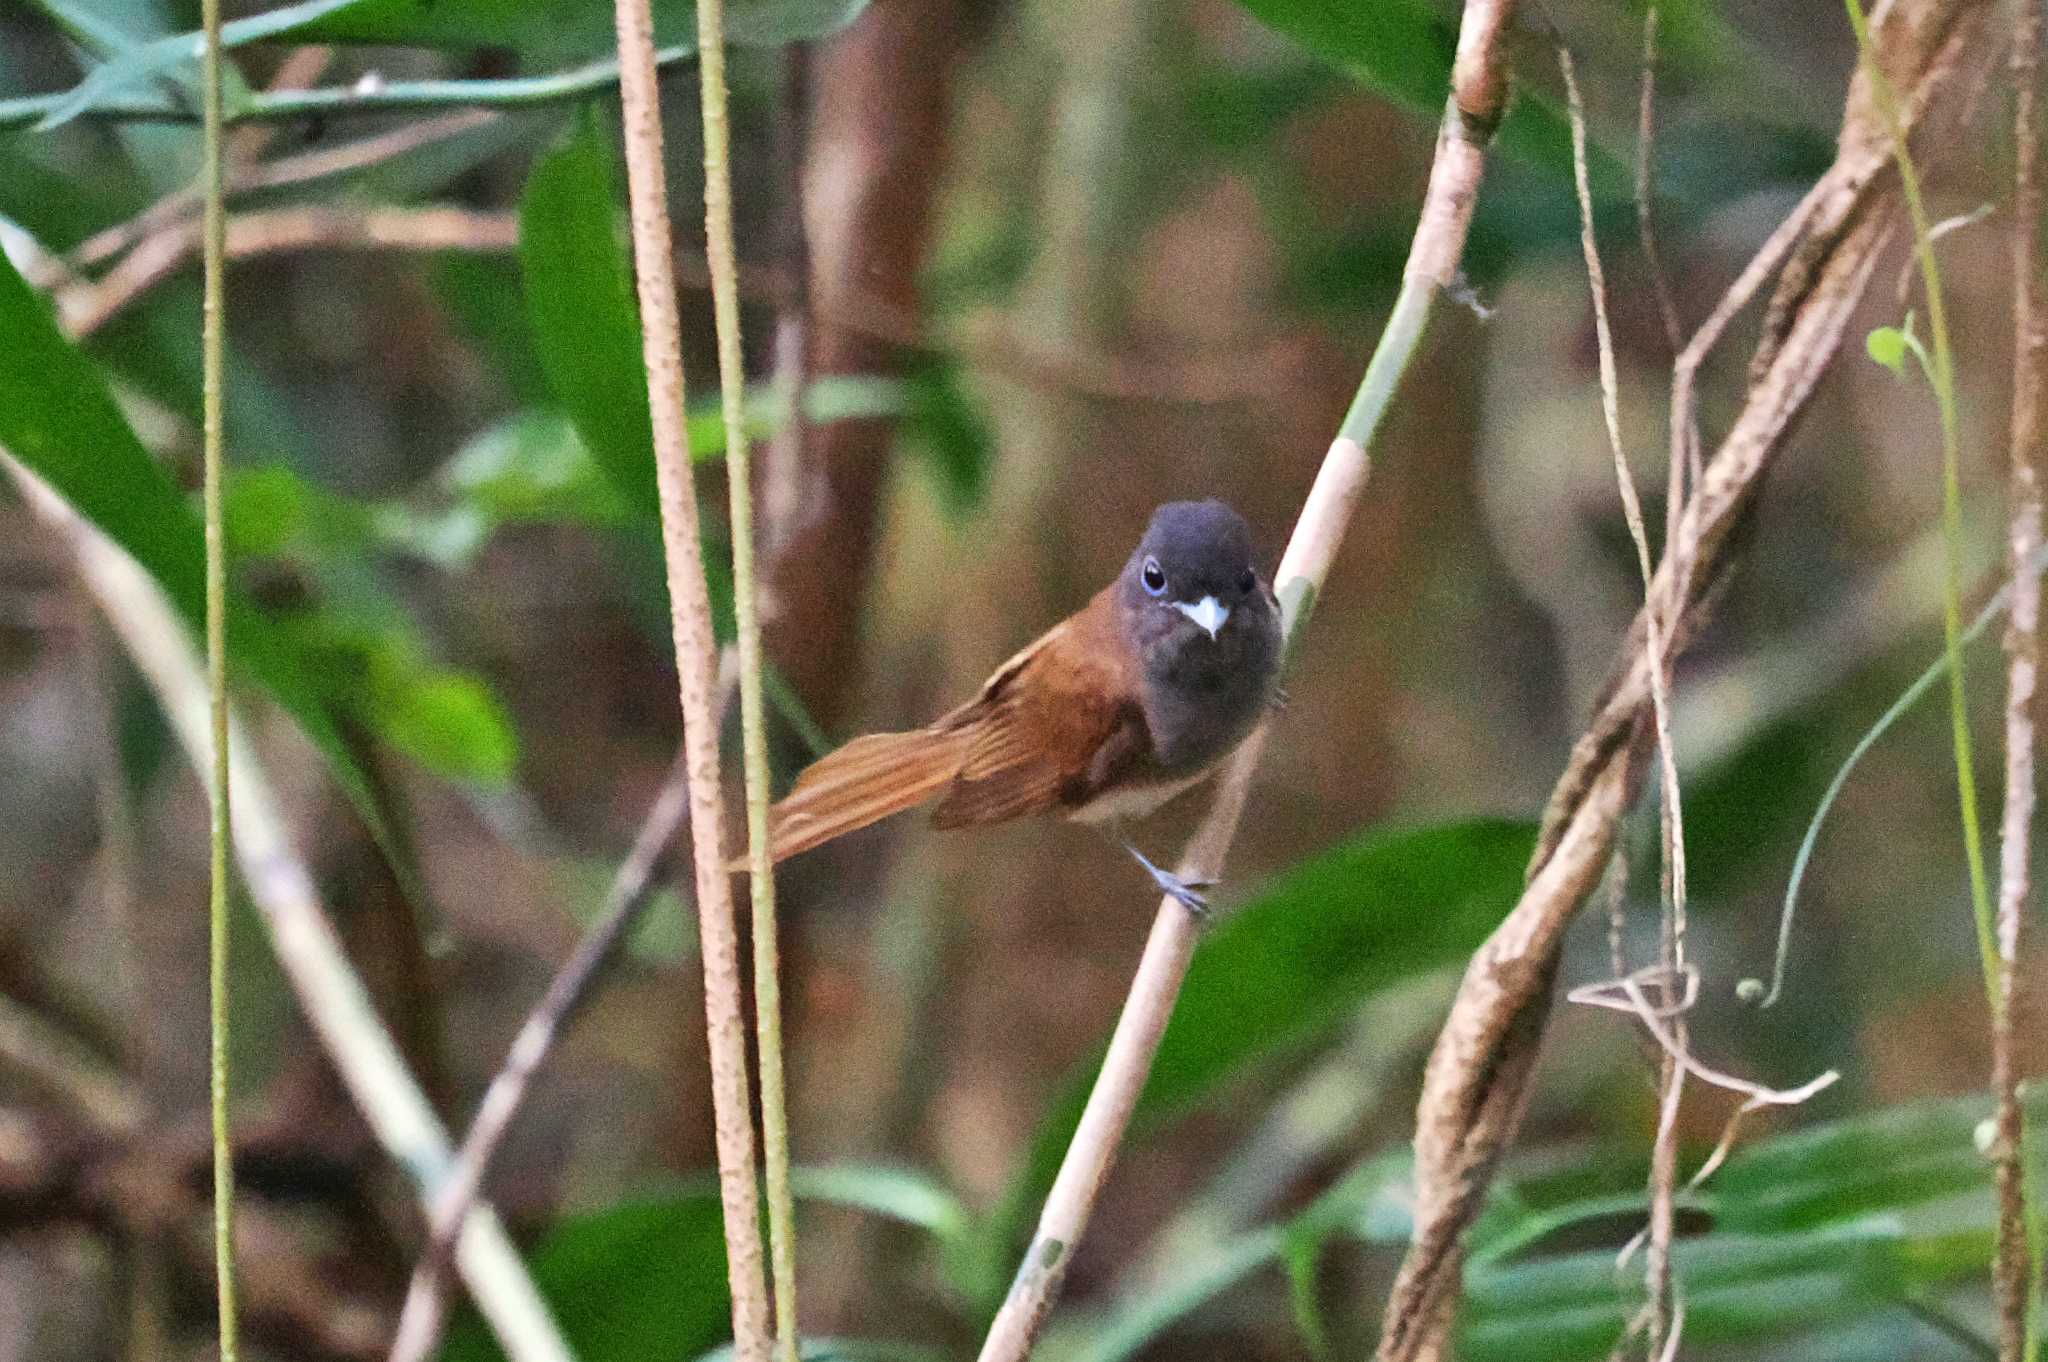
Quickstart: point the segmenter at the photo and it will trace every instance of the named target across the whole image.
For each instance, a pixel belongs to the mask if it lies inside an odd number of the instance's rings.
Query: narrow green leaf
[[[458,48],[507,47],[532,60],[547,62],[604,56],[613,45],[611,9],[597,0],[306,0],[225,24],[221,43],[227,51],[258,41],[339,42]],[[183,33],[135,45],[95,67],[47,111],[40,127],[45,131],[71,121],[103,101],[151,81],[187,81],[200,52],[199,34]],[[726,38],[733,46],[772,46],[824,36],[852,21],[867,0],[736,0],[730,7]],[[683,56],[695,50],[694,5],[684,0],[662,0],[654,6],[658,45]],[[232,117],[241,99],[231,97],[227,111]]]
[[[521,204],[521,262],[534,345],[544,373],[599,468],[635,514],[653,523],[659,514],[645,373],[630,262],[616,190],[615,153],[610,138],[595,117],[585,117],[570,137],[535,162]]]
[[[994,460],[995,438],[986,416],[964,385],[957,363],[933,356],[918,363],[907,378],[908,399],[903,431],[933,477],[943,506],[956,517],[977,509],[984,501]]]
[[[930,1176],[912,1169],[882,1165],[835,1164],[793,1169],[793,1187],[798,1197],[862,1210],[948,1239],[963,1233],[970,1223],[970,1215],[957,1197]]]
[[[372,668],[368,708],[378,735],[438,775],[502,786],[511,779],[517,764],[518,742],[509,716],[488,684],[467,673],[428,666],[410,656]]]
[[[1687,1341],[1694,1345],[1781,1332],[1885,1304],[1897,1296],[1905,1279],[1899,1225],[1881,1219],[1796,1235],[1758,1236],[1719,1234],[1680,1243],[1674,1251],[1674,1273],[1685,1285]],[[1613,1250],[1595,1250],[1494,1269],[1467,1272],[1467,1306],[1459,1330],[1458,1355],[1476,1362],[1597,1359],[1606,1356],[1641,1297],[1640,1275],[1618,1274]]]
[[[1071,1357],[1071,1362],[1128,1362],[1175,1324],[1230,1290],[1250,1275],[1280,1259],[1284,1236],[1271,1227],[1242,1235],[1180,1264],[1172,1276],[1144,1293],[1128,1299]]]
[[[528,58],[567,59],[606,52],[614,41],[612,7],[595,0],[358,0],[294,28],[293,37],[299,40],[408,45],[445,48],[508,47]],[[772,46],[819,37],[837,30],[852,19],[866,0],[731,0],[727,7],[727,41],[737,46]],[[654,0],[656,46],[695,48],[695,6],[687,0]]]

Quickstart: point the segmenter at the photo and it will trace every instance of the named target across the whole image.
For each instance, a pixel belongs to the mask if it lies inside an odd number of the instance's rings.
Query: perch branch
[[[1511,0],[1471,0],[1465,5],[1450,97],[1401,291],[1361,384],[1317,475],[1276,575],[1288,652],[1297,644],[1366,483],[1368,451],[1420,341],[1436,297],[1454,285],[1483,170],[1485,146],[1506,99],[1499,40],[1513,9]],[[1028,1356],[1060,1286],[1138,1099],[1193,953],[1199,929],[1182,905],[1163,897],[1111,1044],[1017,1274],[980,1352],[981,1362],[1020,1362]],[[1263,726],[1249,737],[1227,766],[1210,809],[1178,867],[1183,879],[1217,879],[1242,813],[1250,782],[1266,741]]]

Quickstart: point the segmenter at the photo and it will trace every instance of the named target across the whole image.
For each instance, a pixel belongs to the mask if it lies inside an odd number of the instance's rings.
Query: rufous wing
[[[1121,641],[1114,636],[1114,602],[1106,593],[1081,612],[1055,628],[999,670],[977,698],[937,725],[972,735],[963,763],[931,820],[939,829],[990,823],[1081,805],[1121,774],[1145,749],[1145,728]]]

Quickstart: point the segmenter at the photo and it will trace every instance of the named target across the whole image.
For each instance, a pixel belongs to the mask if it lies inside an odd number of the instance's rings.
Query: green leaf
[[[797,1197],[861,1210],[926,1231],[941,1239],[955,1238],[968,1229],[971,1217],[959,1199],[931,1177],[911,1169],[881,1165],[834,1164],[793,1169],[792,1186]]]
[[[1374,992],[1461,960],[1484,939],[1518,895],[1535,832],[1529,824],[1501,820],[1471,820],[1396,832],[1370,831],[1287,872],[1212,931],[1197,951],[1137,1110],[1139,1128],[1186,1109],[1256,1062],[1299,1051],[1327,1034]],[[1099,1057],[1076,1071],[1033,1138],[1025,1164],[984,1236],[949,1262],[959,1285],[985,1303],[1001,1294],[1011,1262],[1057,1170],[1099,1065]]]
[[[583,1362],[640,1362],[644,1359],[694,1357],[730,1336],[730,1308],[721,1207],[714,1190],[633,1200],[600,1211],[566,1218],[547,1234],[531,1258],[531,1272],[575,1355]],[[487,1362],[504,1356],[471,1309],[458,1320],[441,1355],[443,1362]]]
[[[44,304],[6,258],[0,254],[0,444],[51,485],[75,509],[133,557],[157,581],[196,636],[204,619],[203,532],[194,508],[140,442],[113,401],[93,363],[61,335]],[[318,676],[271,622],[234,595],[229,604],[227,635],[232,673],[254,678],[267,688],[319,750],[372,832],[388,845],[387,828],[366,776],[342,741],[321,699]]]
[[[561,59],[605,53],[615,43],[613,8],[601,0],[358,0],[293,28],[294,40],[404,45],[448,48],[509,47],[526,56]],[[857,14],[865,0],[729,0],[726,11],[727,41],[735,46],[772,46],[819,37],[841,28]],[[654,0],[656,45],[694,49],[696,36],[695,6],[685,0]]]
[[[540,62],[604,57],[614,43],[612,10],[600,0],[304,0],[227,23],[222,30],[222,47],[228,51],[258,41],[339,42],[456,48],[507,47]],[[189,80],[201,50],[201,35],[189,32],[138,44],[96,67],[48,111],[40,127],[46,131],[79,116],[104,100],[147,82]],[[734,46],[777,46],[827,35],[852,21],[866,0],[736,0],[727,7],[726,39]],[[695,6],[683,0],[658,0],[654,7],[657,44],[679,56],[695,52]],[[241,100],[229,100],[230,115]]]
[[[423,665],[415,656],[380,653],[371,671],[367,708],[379,735],[435,773],[446,777],[503,785],[511,779],[518,761],[518,742],[509,716],[487,683],[466,673]]]
[[[492,525],[541,520],[600,525],[618,524],[623,512],[614,484],[606,479],[571,423],[554,411],[522,412],[472,438],[441,470],[436,481],[459,503],[470,508]]]
[[[627,506],[651,524],[659,514],[647,391],[631,263],[615,188],[615,153],[610,139],[595,117],[585,117],[570,137],[535,162],[522,199],[520,256],[534,346],[544,373],[595,461]]]
[[[1531,825],[1507,820],[1480,819],[1392,832],[1374,830],[1289,870],[1206,936],[1197,952],[1141,1101],[1141,1115],[1156,1116],[1192,1105],[1249,1062],[1293,1051],[1330,1031],[1365,998],[1402,980],[1458,962],[1481,943],[1518,897],[1535,835]]]
[[[833,1337],[802,1337],[798,1342],[800,1362],[952,1362],[954,1355],[943,1348],[895,1341]],[[696,1362],[731,1362],[735,1354],[733,1346],[727,1343],[703,1355]]]
[[[580,1362],[641,1362],[649,1358],[699,1357],[730,1337],[730,1308],[721,1207],[715,1180],[695,1179],[594,1212],[567,1217],[549,1232],[530,1256],[533,1276]],[[962,1212],[955,1197],[918,1173],[892,1168],[829,1165],[793,1169],[792,1182],[799,1198],[861,1208],[911,1226],[942,1233]],[[490,1362],[503,1356],[472,1308],[452,1328],[440,1362]],[[898,1352],[895,1345],[848,1345],[830,1356],[853,1358],[920,1356],[917,1351]]]
[[[1881,326],[1871,329],[1866,338],[1866,350],[1872,360],[1892,371],[1899,378],[1905,377],[1904,363],[1907,354],[1905,335],[1898,327]]]
[[[1684,1285],[1687,1341],[1694,1345],[1779,1332],[1890,1302],[1904,1281],[1899,1226],[1878,1220],[1794,1235],[1761,1236],[1717,1234],[1678,1243],[1674,1251],[1673,1272]],[[1641,1297],[1640,1274],[1618,1274],[1613,1250],[1594,1250],[1467,1274],[1467,1303],[1458,1334],[1458,1355],[1476,1362],[1597,1359],[1606,1356]]]
[[[38,129],[47,132],[84,113],[99,101],[144,82],[162,78],[190,81],[190,68],[198,63],[203,47],[203,34],[187,32],[137,44],[94,68],[46,114]],[[229,22],[221,27],[221,46],[226,50],[292,33],[333,11],[359,3],[363,0],[304,0],[300,3]]]
[[[633,959],[657,967],[672,966],[693,957],[697,945],[696,920],[672,887],[665,887],[653,893],[626,937],[624,948]],[[560,867],[561,889],[556,898],[583,928],[594,928],[609,906],[610,888],[618,870],[615,860],[591,858],[569,860]]]
[[[957,517],[979,508],[986,496],[996,439],[984,413],[966,389],[957,363],[937,355],[918,361],[907,378],[908,398],[903,430],[915,452],[932,475],[944,508]]]

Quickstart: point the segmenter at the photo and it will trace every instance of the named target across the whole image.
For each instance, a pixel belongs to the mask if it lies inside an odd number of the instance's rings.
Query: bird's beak
[[[1205,631],[1213,640],[1230,615],[1230,608],[1223,605],[1212,595],[1205,595],[1199,601],[1192,604],[1177,601],[1172,603],[1174,608],[1184,614]]]

